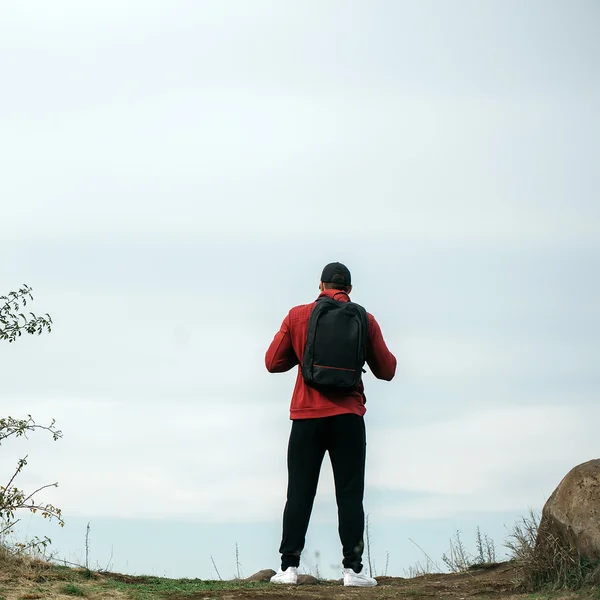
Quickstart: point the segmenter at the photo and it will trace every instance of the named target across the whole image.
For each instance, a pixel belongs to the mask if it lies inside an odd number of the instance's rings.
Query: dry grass
[[[0,600],[35,600],[39,599],[58,600],[64,600],[78,595],[93,600],[106,600],[127,597],[118,591],[91,586],[96,580],[98,576],[92,572],[81,569],[74,569],[58,566],[36,557],[32,557],[22,553],[14,552],[0,544]]]
[[[242,600],[307,598],[329,600],[360,597],[372,600],[414,600],[420,597],[429,597],[437,600],[473,597],[489,600],[600,600],[600,586],[587,586],[593,566],[575,557],[552,536],[542,550],[538,541],[539,519],[532,513],[515,525],[508,546],[514,555],[513,561],[491,564],[493,546],[485,544],[485,536],[478,535],[477,555],[473,557],[462,551],[451,555],[470,559],[459,564],[466,567],[454,573],[409,574],[409,578],[378,577],[379,586],[366,590],[345,590],[339,581],[323,581],[318,584],[283,590],[262,580],[250,583],[239,579],[231,581],[205,581],[197,579],[172,579],[144,576],[132,576],[57,565],[37,557],[15,552],[0,545],[0,600],[66,600],[78,597],[93,600],[199,600],[207,598],[224,598]]]
[[[249,583],[244,581],[209,581],[185,579],[178,580],[144,576],[128,576],[109,573],[95,573],[82,568],[75,569],[12,555],[4,555],[0,567],[0,600],[67,600],[79,597],[91,600],[204,600],[209,598],[235,600],[277,600],[310,599],[335,600],[340,598],[370,600],[415,600],[422,598],[445,600],[474,597],[487,600],[579,600],[600,599],[600,589],[592,590],[547,592],[530,595],[516,590],[512,584],[514,577],[514,567],[512,563],[497,564],[459,573],[433,574],[411,579],[392,577],[378,577],[379,586],[367,590],[343,588],[341,581],[324,581],[315,585],[304,585],[283,589],[263,581]]]
[[[598,583],[596,579],[600,568],[600,561],[593,561],[582,556],[572,547],[567,544],[544,526],[540,527],[540,518],[538,513],[531,511],[528,515],[515,524],[508,540],[505,545],[511,551],[516,567],[517,584],[528,590],[553,589],[579,589],[589,584]]]
[[[25,579],[29,580],[43,577],[45,572],[51,571],[55,568],[50,564],[40,559],[17,553],[12,551],[4,546],[0,545],[0,585],[12,581],[20,579]]]

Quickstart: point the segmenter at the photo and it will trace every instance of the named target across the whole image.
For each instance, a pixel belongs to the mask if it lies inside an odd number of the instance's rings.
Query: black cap
[[[351,275],[349,270],[344,264],[337,262],[328,264],[324,268],[321,277],[321,281],[324,283],[333,283],[347,286],[351,286]]]

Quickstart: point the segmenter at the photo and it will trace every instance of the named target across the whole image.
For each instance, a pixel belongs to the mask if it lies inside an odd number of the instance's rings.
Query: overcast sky
[[[107,562],[112,546],[115,569],[175,576],[214,577],[210,554],[228,577],[234,572],[237,541],[246,573],[276,567],[286,481],[285,458],[294,372],[273,377],[264,370],[264,352],[290,306],[315,299],[321,268],[330,261],[344,261],[353,273],[354,299],[374,313],[399,364],[396,380],[384,384],[367,375],[368,470],[365,509],[370,514],[380,565],[389,550],[391,575],[424,558],[409,537],[438,558],[457,528],[472,536],[478,523],[500,539],[515,518],[541,506],[569,468],[598,455],[600,296],[600,7],[596,1],[293,1],[37,1],[0,4],[0,295],[25,283],[34,287],[35,311],[53,315],[52,334],[0,347],[2,413],[57,420],[65,438],[55,444],[41,434],[2,446],[0,467],[4,473],[25,452],[31,459],[20,481],[25,487],[57,480],[61,485],[44,496],[63,508],[68,526],[61,533],[26,517],[27,533],[49,533],[62,555],[76,557],[87,521],[92,523],[95,558]],[[332,577],[341,561],[330,467],[325,466],[303,566],[321,551],[321,571]]]

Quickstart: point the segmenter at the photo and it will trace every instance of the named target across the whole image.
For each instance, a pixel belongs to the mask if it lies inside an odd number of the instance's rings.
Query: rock
[[[543,509],[538,533],[537,546],[543,548],[548,534],[554,535],[569,548],[576,551],[582,556],[594,560],[600,559],[600,459],[594,459],[574,467],[563,479],[547,501]]]
[[[270,569],[266,569],[258,572],[246,578],[245,581],[250,582],[254,582],[269,581],[272,576],[276,574],[275,570]]]
[[[273,569],[266,569],[258,572],[246,578],[244,581],[249,582],[266,582],[270,581],[271,577],[277,573]],[[307,585],[318,584],[319,580],[311,575],[299,574],[298,577],[298,585]]]

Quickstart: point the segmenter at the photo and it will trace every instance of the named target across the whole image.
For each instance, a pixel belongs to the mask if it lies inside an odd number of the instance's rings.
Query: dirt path
[[[275,586],[253,590],[242,589],[238,590],[224,590],[188,595],[169,595],[169,600],[207,600],[212,597],[224,600],[256,600],[261,597],[270,600],[283,600],[296,599],[327,600],[360,598],[377,600],[392,599],[421,600],[429,598],[439,600],[448,599],[461,600],[469,598],[496,600],[522,600],[528,596],[515,593],[513,581],[515,572],[509,564],[501,564],[489,568],[458,574],[435,574],[410,579],[387,577],[378,577],[378,586],[374,588],[344,588],[341,582],[325,582],[317,585]],[[563,597],[555,594],[554,598],[566,598],[582,597],[566,593]]]

